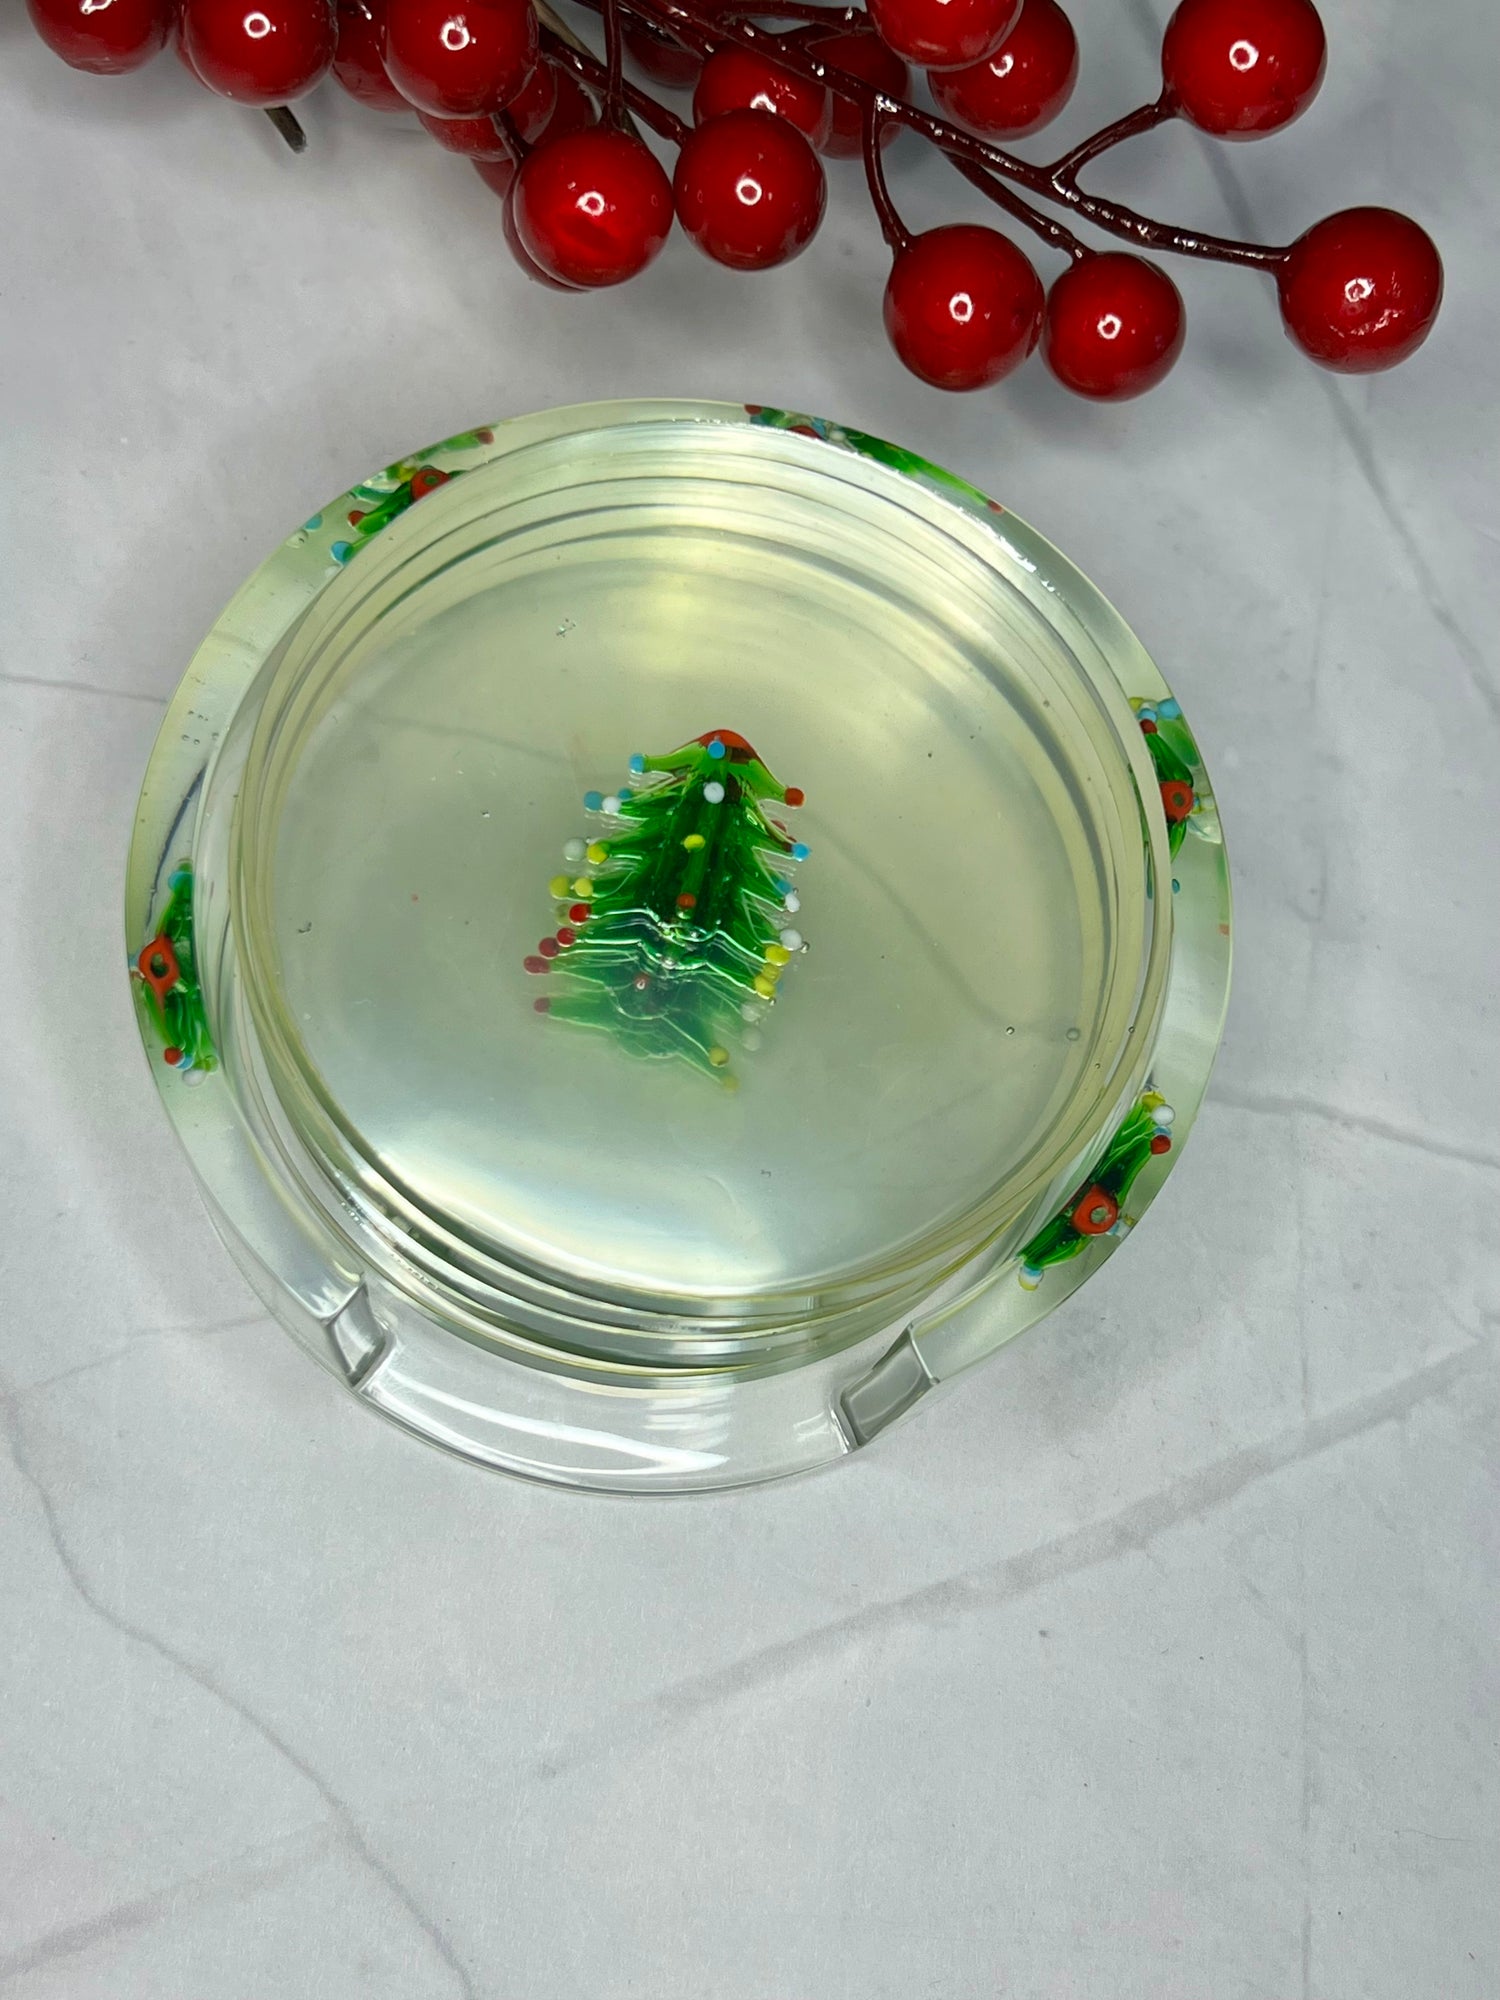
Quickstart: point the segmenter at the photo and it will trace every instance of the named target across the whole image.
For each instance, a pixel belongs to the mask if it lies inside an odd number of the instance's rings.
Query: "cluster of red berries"
[[[282,108],[330,74],[361,103],[380,111],[413,111],[442,146],[468,157],[505,202],[504,237],[527,274],[558,289],[593,289],[633,278],[661,252],[675,219],[704,254],[737,270],[763,270],[794,258],[816,234],[827,202],[823,157],[861,157],[892,261],[883,310],[891,345],[914,374],[943,389],[981,388],[1010,373],[1039,346],[1055,377],[1082,396],[1115,400],[1148,390],[1168,372],[1184,344],[1184,307],[1175,283],[1142,247],[1253,265],[1274,279],[1287,333],[1315,361],[1346,372],[1391,367],[1425,339],[1442,298],[1442,263],[1418,224],[1388,208],[1355,208],[1320,221],[1288,247],[1238,243],[1149,221],[1080,188],[1080,171],[1112,146],[1174,116],[1225,140],[1249,140],[1281,129],[1309,105],[1325,73],[1325,33],[1312,0],[1181,0],[1164,33],[1161,96],[1043,167],[997,145],[1043,128],[1068,102],[1079,70],[1076,34],[1057,0],[868,0],[868,13],[790,0],[582,0],[605,16],[605,61],[539,17],[532,0],[27,0],[37,31],[67,63],[100,74],[135,69],[172,41],[186,66],[206,87],[243,105]],[[911,235],[885,184],[882,151],[903,127],[935,144],[983,194],[1069,259],[1049,289],[1009,235],[966,222]],[[657,88],[693,91],[690,124],[624,77],[622,58]],[[1096,250],[1036,200],[1132,242],[1130,250]],[[671,178],[638,132],[638,119],[676,150]],[[924,70],[938,116],[911,102],[911,65]]]

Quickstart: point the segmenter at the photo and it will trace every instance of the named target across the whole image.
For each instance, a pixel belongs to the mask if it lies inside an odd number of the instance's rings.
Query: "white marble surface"
[[[633,292],[564,302],[509,269],[492,200],[462,164],[340,102],[313,105],[314,149],[295,163],[258,120],[196,95],[171,62],[127,82],[91,83],[46,58],[11,0],[0,20],[4,650],[0,663],[0,1347],[5,1628],[0,1674],[0,1992],[19,2000],[413,1999],[714,2000],[1490,2000],[1500,1990],[1494,1568],[1497,1279],[1497,396],[1493,119],[1500,46],[1473,0],[1432,13],[1379,0],[1330,7],[1334,65],[1321,105],[1280,141],[1217,155],[1171,131],[1121,157],[1112,184],[1150,208],[1281,235],[1350,200],[1389,198],[1427,220],[1447,256],[1451,295],[1438,336],[1404,373],[1340,386],[1298,360],[1257,280],[1188,268],[1189,355],[1156,397],[1111,413],[1070,404],[1038,368],[991,399],[946,401],[900,375],[877,333],[880,257],[851,172],[816,254],[758,283],[711,271],[680,243]],[[262,1317],[205,1223],[141,1062],[121,969],[120,884],[134,794],[164,699],[221,602],[291,522],[396,451],[523,406],[663,389],[812,407],[916,445],[996,492],[1061,542],[1121,604],[1178,686],[1210,757],[1237,866],[1239,981],[1213,1098],[1182,1168],[1133,1246],[1071,1305],[945,1402],[830,1477],[715,1502],[595,1504],[479,1477],[361,1413]],[[1148,0],[1087,0],[1078,129],[1152,88]],[[909,158],[895,170],[917,216],[950,213],[936,174]]]

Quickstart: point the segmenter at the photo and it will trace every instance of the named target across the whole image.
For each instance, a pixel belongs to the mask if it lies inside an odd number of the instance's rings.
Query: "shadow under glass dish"
[[[241,801],[241,940],[246,976],[284,1108],[304,1139],[374,1197],[470,1249],[489,1271],[531,1274],[590,1314],[598,1300],[671,1320],[678,1353],[684,1326],[727,1333],[815,1320],[839,1299],[896,1297],[958,1263],[1048,1180],[1142,1066],[1166,951],[1146,888],[1140,806],[1117,715],[1032,603],[952,529],[951,510],[919,491],[892,505],[892,479],[794,437],[649,422],[537,442],[427,498],[337,577],[293,637],[264,702]],[[799,952],[753,1049],[730,1045],[736,1092],[680,1061],[650,1061],[533,1011],[541,982],[522,967],[556,919],[548,887],[570,838],[596,831],[581,797],[628,783],[630,754],[663,752],[712,727],[738,731],[807,803],[788,819],[812,852],[797,872]]]

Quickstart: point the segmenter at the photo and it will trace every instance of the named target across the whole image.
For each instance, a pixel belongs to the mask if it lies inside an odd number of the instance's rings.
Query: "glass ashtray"
[[[473,1462],[568,1485],[635,1492],[728,1487],[816,1467],[854,1451],[1066,1298],[1117,1247],[1171,1170],[1204,1091],[1228,996],[1230,891],[1217,814],[1194,738],[1157,670],[1111,607],[1054,549],[1000,505],[906,451],[834,424],[758,407],[637,401],[545,412],[469,432],[394,464],[311,518],[248,580],[193,659],[151,756],[129,855],[126,927],[138,1018],[161,1090],[225,1241],[276,1318],[374,1410]]]

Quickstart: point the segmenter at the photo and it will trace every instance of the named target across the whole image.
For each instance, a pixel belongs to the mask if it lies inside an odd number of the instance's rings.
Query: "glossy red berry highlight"
[[[1028,357],[1040,337],[1045,301],[1042,284],[1029,259],[1007,238],[986,226],[962,224],[937,228],[913,239],[894,259],[884,298],[884,322],[893,347],[907,368],[934,387],[955,391],[980,389],[1003,378]]]
[[[327,0],[186,0],[180,21],[183,44],[192,69],[209,89],[238,103],[262,108],[290,102],[313,88],[330,69],[335,50],[334,14]]]
[[[123,74],[141,67],[163,48],[173,27],[175,7],[171,0],[27,0],[27,10],[37,34],[58,57],[77,70],[100,75]]]
[[[1254,139],[1290,123],[1309,105],[1321,84],[1327,56],[1323,25],[1312,0],[1181,0],[1165,31],[1162,58],[1164,86],[1180,113],[1202,130],[1227,139]]]
[[[530,280],[552,290],[563,292],[575,292],[584,288],[563,281],[551,275],[534,260],[521,242],[517,231],[513,199],[504,200],[502,229],[504,237],[515,263]],[[511,162],[504,163],[511,168],[511,182],[502,189],[498,162],[476,162],[476,166],[496,190],[509,196],[513,188],[515,168]]]
[[[677,213],[687,234],[711,259],[739,270],[762,270],[787,262],[805,248],[821,223],[826,201],[826,182],[820,162],[803,135],[786,120],[761,110],[735,110],[696,128],[681,147],[674,182]]]
[[[638,274],[659,254],[670,230],[673,208],[671,185],[659,163],[641,140],[619,130],[600,127],[545,141],[526,158],[512,192],[516,232],[529,257],[551,278],[580,289],[616,285]]]
[[[972,65],[990,55],[1009,34],[1019,16],[1021,0],[870,0],[868,12],[880,37],[904,60],[925,68],[941,70]]]
[[[411,108],[390,80],[383,62],[385,0],[336,0],[336,45],[331,74],[347,93],[368,108],[385,112],[407,112]]]
[[[703,67],[703,58],[666,32],[635,16],[626,16],[621,24],[624,46],[638,69],[650,80],[665,88],[684,89],[693,87]]]
[[[910,92],[910,74],[907,64],[876,35],[866,30],[834,31],[816,29],[802,37],[804,47],[822,61],[868,83],[889,97],[905,99]],[[820,143],[819,150],[827,157],[859,157],[862,150],[862,119],[859,104],[831,92],[832,123],[828,137]],[[879,134],[882,148],[888,146],[898,134],[901,127],[888,120]]]
[[[438,117],[463,117],[504,108],[523,86],[537,57],[538,27],[530,0],[388,0],[385,60],[392,82],[417,109]]]
[[[934,72],[929,81],[934,100],[944,115],[980,136],[1014,139],[1042,129],[1058,115],[1073,93],[1079,70],[1078,43],[1072,24],[1056,0],[1025,0],[1014,28],[994,53],[978,64],[963,69]]]
[[[1055,281],[1048,298],[1043,330],[1043,355],[1055,376],[1073,392],[1097,400],[1126,400],[1153,387],[1171,370],[1184,341],[1184,305],[1173,281],[1155,264],[1132,253],[1092,253],[1074,264]]]
[[[1314,360],[1338,372],[1365,373],[1395,366],[1423,344],[1436,317],[1443,295],[1443,267],[1432,238],[1409,217],[1383,207],[1359,207],[1335,214],[1316,224],[1292,245],[1277,275],[1282,318],[1289,337]]]
[[[831,133],[833,113],[832,95],[821,83],[800,77],[760,54],[728,45],[716,51],[705,63],[692,100],[695,122],[701,125],[732,110],[757,109],[786,118],[816,147],[824,145]]]

